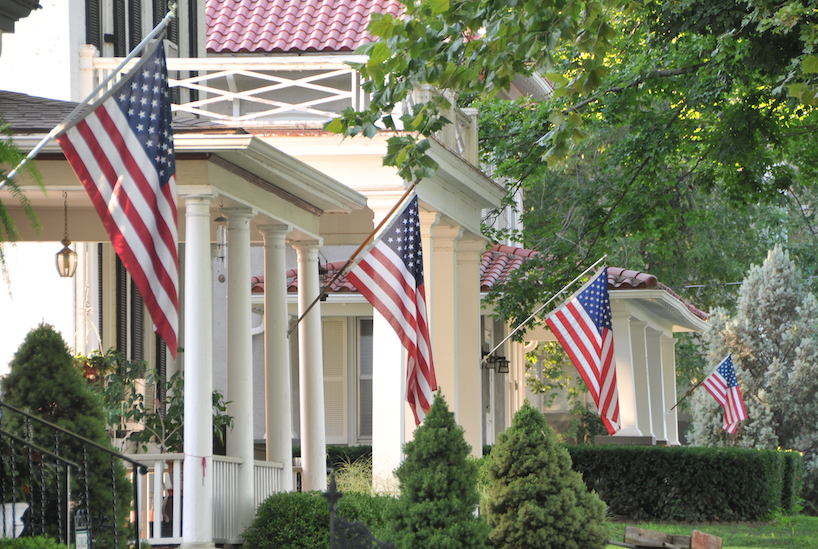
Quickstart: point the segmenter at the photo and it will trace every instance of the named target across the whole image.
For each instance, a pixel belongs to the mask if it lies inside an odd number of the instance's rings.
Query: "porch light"
[[[64,190],[64,217],[65,225],[64,238],[61,242],[63,249],[56,254],[56,266],[60,277],[66,278],[70,278],[74,276],[76,271],[78,260],[77,254],[69,248],[71,242],[68,237],[67,224],[67,192]]]
[[[485,369],[496,369],[497,373],[501,373],[505,374],[509,373],[509,369],[510,361],[506,357],[502,356],[493,355],[486,357],[487,353],[484,352],[483,355],[485,362]]]
[[[224,217],[220,208],[220,215],[213,221],[217,224],[216,233],[216,243],[217,247],[216,254],[217,259],[221,261],[222,265],[225,265],[226,261],[227,237],[227,225],[228,221],[226,217]]]

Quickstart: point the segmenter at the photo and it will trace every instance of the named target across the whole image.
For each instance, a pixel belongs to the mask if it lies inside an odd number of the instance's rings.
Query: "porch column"
[[[463,228],[458,226],[438,225],[431,230],[434,238],[433,256],[434,268],[432,284],[435,289],[431,321],[434,334],[432,343],[433,355],[438,386],[445,398],[448,406],[455,414],[455,420],[459,423],[459,401],[457,389],[458,369],[458,355],[457,340],[458,336],[457,313],[458,302],[457,281],[457,243],[463,235]]]
[[[319,301],[298,325],[300,412],[302,475],[302,491],[320,490],[325,491],[327,487],[326,476],[326,442],[323,374],[323,351],[321,306]],[[298,265],[298,308],[299,318],[319,295],[318,260],[318,251],[322,241],[305,241],[292,244],[297,253]]]
[[[632,342],[631,349],[631,357],[636,405],[636,427],[644,435],[653,435],[651,416],[650,388],[648,378],[647,345],[646,334],[647,322],[631,319],[630,326]]]
[[[664,400],[665,404],[663,413],[665,420],[667,445],[672,446],[680,446],[678,422],[678,408],[668,411],[677,401],[676,373],[675,360],[675,345],[677,340],[673,337],[662,335],[660,339],[661,343],[664,395]]]
[[[620,415],[620,431],[614,436],[642,436],[642,432],[637,428],[636,386],[635,386],[630,318],[630,313],[621,301],[612,300],[612,323],[614,339],[614,347]]]
[[[238,498],[235,517],[236,524],[244,528],[250,525],[254,516],[254,470],[253,415],[252,342],[252,320],[250,287],[250,220],[256,213],[251,207],[223,208],[223,213],[228,217],[227,298],[227,413],[233,417],[233,427],[227,433],[227,454],[244,460],[238,471],[237,488]]]
[[[287,336],[288,326],[285,243],[286,236],[293,228],[286,225],[266,225],[259,227],[264,239],[264,264],[265,290],[264,299],[265,369],[266,461],[283,463],[281,491],[291,491],[293,486],[291,386],[289,341]]]
[[[664,378],[663,356],[661,346],[662,331],[648,329],[646,333],[647,337],[647,354],[648,382],[650,394],[650,406],[652,433],[656,438],[657,444],[666,445],[667,441],[665,417],[664,413],[670,405],[666,406],[664,391]]]
[[[213,339],[212,266],[210,252],[210,202],[216,196],[207,192],[185,196],[185,263],[184,290],[186,297],[184,301],[184,368],[185,372],[184,431],[183,534],[182,548],[213,548],[213,430],[212,417]]]
[[[480,266],[481,254],[485,249],[485,241],[476,239],[470,240],[461,239],[457,244],[456,290],[457,294],[456,322],[457,328],[457,406],[458,422],[465,430],[465,439],[472,448],[471,455],[478,458],[482,456],[483,437],[482,424],[481,354],[482,344],[480,321]]]
[[[430,342],[434,350],[435,332],[433,312],[435,300],[434,294],[435,286],[432,282],[434,278],[434,243],[433,230],[439,224],[441,217],[440,212],[430,212],[418,211],[421,234],[421,241],[423,256],[424,280],[426,295],[427,314]],[[409,410],[405,415],[405,436],[404,443],[412,440],[415,427],[413,414]],[[437,358],[433,351],[433,360],[437,371]],[[438,376],[437,380],[439,385],[440,380]]]

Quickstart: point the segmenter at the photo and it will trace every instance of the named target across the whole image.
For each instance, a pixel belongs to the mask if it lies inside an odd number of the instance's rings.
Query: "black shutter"
[[[86,43],[95,46],[101,53],[102,49],[102,39],[101,0],[86,0]]]
[[[140,361],[144,360],[144,310],[143,299],[135,283],[132,280],[131,285],[131,342],[132,352],[131,360],[136,361]]]
[[[167,371],[167,348],[162,338],[156,335],[156,368],[160,378],[158,397],[162,405],[162,412],[164,415],[166,393]]]
[[[101,347],[104,340],[103,325],[104,327],[103,319],[104,321],[103,310],[103,244],[98,242],[97,249],[97,256],[98,266],[97,270],[98,282],[98,299],[96,304],[98,317],[97,328]]]
[[[127,270],[119,257],[117,255],[116,264],[116,348],[123,356],[127,357],[127,325],[128,321],[127,310]]]
[[[153,27],[156,27],[163,19],[167,12],[167,0],[153,0]]]
[[[179,44],[179,20],[178,16],[173,18],[170,22],[168,26],[168,39],[172,42],[178,46]],[[180,12],[180,7],[184,0],[177,0],[177,9],[176,13],[179,14]],[[163,18],[167,11],[167,3],[165,4],[166,8],[162,14]]]
[[[189,0],[189,18],[188,22],[189,44],[189,58],[198,58],[198,4],[197,0]],[[199,97],[199,93],[198,90],[190,90],[190,102],[198,101]],[[188,76],[193,77],[198,76],[198,71],[190,71]]]
[[[129,52],[133,50],[142,40],[142,0],[129,0]]]
[[[113,5],[114,33],[113,37],[114,53],[114,57],[124,57],[128,54],[127,45],[126,20],[125,0],[114,0]]]

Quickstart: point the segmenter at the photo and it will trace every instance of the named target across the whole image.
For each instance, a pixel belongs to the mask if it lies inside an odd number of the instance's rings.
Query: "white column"
[[[326,490],[326,442],[323,374],[323,352],[321,307],[319,301],[301,321],[298,327],[300,411],[302,474],[302,491]],[[318,256],[321,241],[306,241],[292,244],[297,251],[298,263],[298,308],[300,317],[319,295]]]
[[[236,525],[242,529],[250,526],[254,516],[254,469],[253,414],[252,319],[250,295],[250,220],[256,214],[252,208],[223,208],[223,213],[228,217],[227,282],[227,413],[233,417],[233,427],[227,433],[227,454],[242,459],[237,478],[238,498],[235,514]]]
[[[620,415],[620,429],[615,436],[642,436],[642,432],[637,427],[636,391],[634,381],[634,374],[632,358],[632,344],[630,324],[630,313],[622,302],[612,301],[612,320],[614,340],[614,347]]]
[[[675,362],[675,347],[676,339],[672,337],[661,335],[661,343],[664,395],[665,409],[664,413],[667,444],[670,446],[679,446],[678,408],[668,411],[677,401],[676,373]]]
[[[632,342],[631,349],[631,357],[636,404],[636,427],[644,435],[652,435],[653,431],[651,419],[650,387],[648,380],[647,347],[646,334],[647,322],[631,319],[630,326]]]
[[[455,420],[459,422],[458,411],[459,402],[457,389],[458,367],[458,356],[457,339],[458,335],[457,316],[458,299],[457,284],[457,243],[464,233],[460,226],[437,225],[433,230],[434,243],[433,254],[434,268],[432,284],[435,289],[434,301],[432,307],[432,323],[434,335],[432,345],[437,384],[445,398],[449,409],[455,413]]]
[[[457,262],[456,279],[457,305],[455,322],[457,326],[457,413],[459,425],[464,428],[466,441],[472,448],[471,455],[478,458],[482,456],[483,435],[482,428],[482,394],[481,355],[482,343],[480,323],[480,265],[481,255],[485,248],[485,242],[481,240],[468,240],[460,239],[457,244]],[[505,347],[510,350],[511,345]]]
[[[287,336],[288,326],[285,243],[285,238],[292,228],[285,225],[266,225],[259,227],[264,239],[265,264],[264,268],[265,286],[264,302],[265,308],[264,318],[265,348],[265,409],[266,431],[266,460],[283,463],[281,491],[292,491],[292,409],[289,341]]]
[[[665,445],[667,441],[665,418],[664,413],[667,409],[665,401],[664,388],[664,374],[661,338],[663,333],[649,328],[646,333],[647,339],[647,356],[648,380],[650,395],[650,408],[652,432],[658,444]]]
[[[213,336],[212,269],[210,254],[210,202],[215,195],[203,194],[185,197],[185,216],[186,228],[185,239],[184,318],[185,421],[184,426],[183,539],[182,548],[196,548],[213,547],[213,468],[212,383],[213,355],[212,340]]]

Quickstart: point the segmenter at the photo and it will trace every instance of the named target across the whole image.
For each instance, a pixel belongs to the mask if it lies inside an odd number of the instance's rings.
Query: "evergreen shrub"
[[[600,549],[605,546],[608,530],[605,520],[605,505],[595,494],[588,491],[580,474],[573,470],[569,454],[559,443],[556,436],[541,413],[526,402],[514,416],[511,426],[499,435],[488,466],[489,490],[485,516],[492,529],[490,539],[493,546],[499,549]]]
[[[47,537],[41,537],[36,537],[4,538],[0,539],[0,549],[64,549],[66,545],[58,543],[55,539]]]
[[[442,394],[438,392],[424,422],[415,431],[413,440],[404,445],[405,460],[396,471],[400,487],[400,497],[386,509],[389,533],[388,539],[400,549],[480,549],[486,546],[490,526],[474,515],[480,499],[477,490],[477,463],[468,457],[472,448],[465,441],[463,428],[455,423],[454,414],[449,411]]]
[[[793,451],[782,452],[782,456],[784,460],[782,490],[782,498],[781,507],[784,512],[792,514],[796,512],[802,489],[804,473],[804,461],[803,457],[799,452]]]
[[[782,503],[785,481],[785,453],[773,450],[757,450],[732,448],[622,446],[566,446],[571,455],[574,469],[580,472],[588,488],[597,492],[613,515],[635,520],[722,521],[756,521],[768,519],[775,510],[785,507]],[[788,483],[795,491],[799,483],[795,478],[798,474],[797,458],[792,458],[793,479]]]
[[[287,492],[274,494],[262,503],[253,522],[242,535],[246,549],[301,549],[326,548],[329,544],[329,509],[327,501],[320,492]],[[345,493],[338,502],[336,507],[337,515],[345,518],[350,521],[357,521],[366,525],[375,537],[380,538],[384,534],[385,522],[384,516],[386,507],[394,503],[395,498],[358,493]]]

